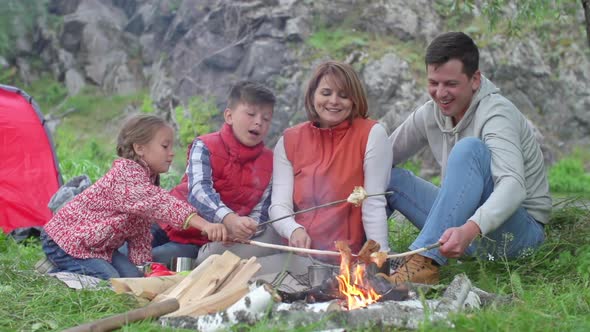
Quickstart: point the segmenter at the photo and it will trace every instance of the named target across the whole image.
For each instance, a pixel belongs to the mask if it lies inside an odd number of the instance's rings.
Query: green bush
[[[72,132],[64,130],[56,132],[56,148],[60,166],[60,171],[65,182],[74,177],[85,174],[94,182],[108,171],[115,156],[104,152],[102,148],[95,140],[91,140],[80,148],[72,150],[72,146],[76,146],[75,142],[79,138]]]
[[[584,169],[583,163],[580,159],[573,157],[568,157],[559,161],[550,168],[548,176],[551,190],[553,192],[578,193],[590,193],[590,174],[586,173]]]
[[[199,96],[191,98],[185,106],[179,106],[175,108],[175,115],[178,126],[179,146],[188,146],[196,136],[212,132],[217,129],[212,124],[213,121],[218,112],[217,108],[214,102]]]

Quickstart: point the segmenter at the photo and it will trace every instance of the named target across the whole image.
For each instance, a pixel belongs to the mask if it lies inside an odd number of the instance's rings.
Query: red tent
[[[46,127],[44,118],[37,105],[30,96],[21,90],[10,86],[0,85],[0,227],[6,234],[16,228],[44,225],[52,216],[51,210],[47,206],[50,199],[62,183],[55,152],[49,131]]]

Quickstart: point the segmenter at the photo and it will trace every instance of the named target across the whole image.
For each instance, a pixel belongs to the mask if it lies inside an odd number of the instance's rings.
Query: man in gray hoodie
[[[440,242],[440,247],[409,258],[387,278],[393,282],[408,281],[426,283],[438,283],[438,267],[446,263],[448,258],[456,258],[465,254],[487,257],[517,257],[530,252],[544,241],[544,226],[548,221],[552,204],[541,149],[527,120],[512,103],[501,95],[498,88],[479,72],[479,50],[470,37],[460,31],[440,34],[428,46],[425,59],[428,79],[428,91],[432,99],[412,113],[391,135],[394,166],[403,162],[428,145],[442,170],[440,188],[401,168],[393,167],[389,188],[396,193],[388,197],[388,208],[399,211],[421,230],[409,249],[416,249]]]

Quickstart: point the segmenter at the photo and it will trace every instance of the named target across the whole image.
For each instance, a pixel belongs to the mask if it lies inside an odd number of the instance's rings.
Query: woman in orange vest
[[[356,186],[362,186],[369,194],[385,192],[389,180],[392,152],[386,131],[378,122],[368,118],[366,94],[358,76],[351,66],[342,62],[329,61],[319,65],[310,80],[305,93],[305,105],[308,121],[287,129],[277,143],[274,150],[272,200],[269,210],[271,220],[297,211],[333,201],[347,198]],[[363,201],[362,206],[357,207],[349,203],[318,209],[275,222],[273,226],[281,236],[287,240],[290,246],[316,249],[335,250],[334,241],[347,240],[353,253],[357,252],[368,238],[380,243],[381,251],[389,251],[385,196],[372,196]],[[270,272],[263,263],[264,269]]]

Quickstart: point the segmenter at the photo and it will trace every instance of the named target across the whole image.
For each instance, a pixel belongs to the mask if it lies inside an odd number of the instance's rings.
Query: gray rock
[[[82,0],[50,0],[48,3],[48,11],[55,15],[65,15],[73,13],[77,9],[79,4]]]
[[[65,83],[69,96],[74,96],[78,94],[85,86],[85,82],[84,78],[77,70],[73,69],[68,69],[65,74]]]
[[[291,18],[286,21],[285,31],[286,39],[289,41],[304,41],[310,36],[311,32],[311,26],[308,20],[304,17],[299,17]]]
[[[9,64],[7,60],[2,56],[0,56],[0,69],[7,69],[9,66]]]
[[[387,53],[381,58],[377,60],[369,62],[364,68],[362,72],[362,78],[367,88],[370,108],[371,117],[378,119],[388,114],[387,125],[391,131],[405,120],[423,94],[421,87],[418,87],[411,73],[408,63],[393,53]]]
[[[265,81],[270,77],[279,74],[283,65],[283,59],[280,55],[286,53],[286,48],[284,44],[278,41],[264,39],[254,41],[250,46],[248,51],[244,58],[240,71],[244,77],[249,77],[254,80],[259,81]]]
[[[444,19],[437,12],[432,1],[373,0],[369,1],[349,0],[335,2],[326,0],[255,0],[249,1],[203,0],[162,1],[158,0],[49,0],[48,7],[53,14],[64,15],[60,32],[49,31],[42,21],[37,22],[37,32],[29,36],[24,30],[19,35],[19,58],[7,58],[6,63],[16,63],[20,76],[28,82],[40,74],[27,61],[31,54],[39,54],[45,68],[57,78],[65,81],[71,94],[78,89],[81,77],[107,91],[125,93],[148,87],[157,109],[172,120],[172,108],[197,95],[212,99],[223,110],[228,89],[234,81],[247,78],[262,82],[275,91],[277,98],[271,131],[266,143],[272,146],[285,128],[306,120],[303,104],[303,93],[311,71],[320,61],[339,56],[355,66],[363,80],[368,94],[371,118],[380,120],[390,133],[415,109],[428,99],[421,64],[424,48],[444,27]],[[548,46],[546,41],[532,33],[518,40],[495,35],[484,40],[476,30],[473,35],[481,46],[481,69],[530,120],[543,138],[542,149],[549,164],[575,145],[590,145],[590,61],[584,41]],[[381,39],[385,45],[376,52],[361,45],[352,45],[339,54],[321,54],[307,43],[317,27],[324,31],[353,29],[369,38]],[[417,156],[424,166],[421,174],[429,176],[437,172],[436,164],[427,153]],[[411,46],[417,54],[407,53]],[[513,5],[506,10],[517,10]]]

